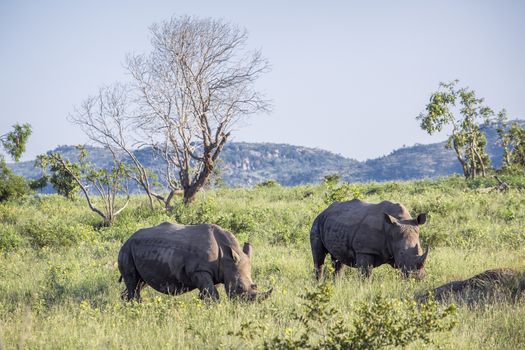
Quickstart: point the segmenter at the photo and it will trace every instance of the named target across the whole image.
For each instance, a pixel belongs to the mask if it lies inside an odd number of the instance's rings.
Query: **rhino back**
[[[322,213],[324,217],[324,221],[322,233],[322,239],[325,246],[330,253],[339,260],[347,265],[351,265],[355,263],[355,257],[357,253],[388,257],[386,243],[386,237],[384,231],[384,213],[387,213],[399,219],[403,219],[410,218],[410,214],[402,205],[386,201],[376,204],[367,203],[359,200],[354,200],[345,202],[335,202]]]
[[[192,283],[192,276],[197,271],[210,273],[216,283],[221,283],[219,269],[219,248],[221,244],[227,244],[230,240],[227,232],[214,225],[203,224],[186,226],[168,223],[164,223],[157,226],[140,230],[133,235],[128,241],[135,265],[143,280],[157,290],[165,292],[166,288],[180,288],[189,290],[195,287]]]

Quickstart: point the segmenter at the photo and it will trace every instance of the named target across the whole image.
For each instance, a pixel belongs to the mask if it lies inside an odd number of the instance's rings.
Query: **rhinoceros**
[[[482,302],[500,301],[506,298],[514,298],[519,297],[524,293],[525,287],[525,274],[508,268],[497,268],[485,271],[465,280],[458,280],[447,283],[434,289],[431,294],[421,295],[416,296],[416,301],[425,302],[431,296],[437,301],[443,302],[452,299],[457,303],[478,304]]]
[[[335,272],[335,276],[339,275],[344,265],[358,267],[363,276],[370,276],[373,268],[383,264],[389,264],[394,267],[400,269],[405,278],[412,274],[419,279],[424,278],[424,265],[428,255],[428,247],[423,254],[419,237],[419,226],[425,223],[427,214],[420,214],[416,219],[412,219],[406,208],[401,204],[385,201],[377,204],[367,203],[360,200],[352,200],[344,202],[335,202],[317,216],[312,225],[310,239],[316,278],[321,280],[323,267],[326,255],[330,254]]]
[[[127,300],[140,300],[140,293],[142,288],[147,285],[162,293],[176,295],[196,289],[200,291],[199,296],[203,299],[210,298],[217,301],[219,295],[215,285],[223,283],[229,298],[240,297],[248,300],[263,299],[270,295],[271,289],[263,293],[257,293],[257,286],[252,282],[251,273],[251,264],[252,246],[246,242],[241,250],[233,234],[216,225],[211,224],[189,225],[182,225],[165,222],[157,226],[142,229],[133,234],[123,245],[118,255],[118,266],[126,287],[122,295]]]

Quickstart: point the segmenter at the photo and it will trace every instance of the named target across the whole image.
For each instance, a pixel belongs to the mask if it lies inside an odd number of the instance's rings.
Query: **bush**
[[[456,324],[455,313],[456,308],[453,304],[445,308],[440,307],[436,302],[432,300],[419,304],[412,300],[402,299],[388,299],[380,296],[369,302],[364,302],[358,305],[350,325],[330,303],[333,292],[332,284],[325,283],[303,295],[304,304],[302,312],[293,316],[299,323],[301,329],[286,328],[284,334],[276,336],[269,340],[264,340],[264,348],[289,350],[296,349],[375,349],[391,347],[404,347],[416,341],[420,341],[426,344],[434,343],[429,335],[436,332],[450,331]],[[229,332],[246,340],[248,334],[254,338],[253,334],[261,330],[256,327],[252,330],[248,323],[242,325],[237,333]]]
[[[324,176],[323,181],[326,186],[330,186],[335,187],[341,181],[341,177],[339,174],[335,173],[333,174],[329,174]]]
[[[187,225],[208,223],[213,222],[214,211],[213,208],[213,199],[209,198],[207,200],[186,205],[180,201],[174,205],[171,213],[176,223]]]
[[[72,284],[71,277],[71,268],[67,266],[59,264],[50,264],[49,270],[47,271],[45,279],[45,288],[44,299],[47,304],[50,305],[56,304],[66,297],[68,290]]]
[[[416,215],[420,213],[427,213],[431,215],[435,215],[444,216],[451,214],[455,210],[457,210],[457,208],[453,201],[454,198],[452,197],[441,195],[439,195],[432,198],[428,198],[428,196],[422,201],[416,204],[411,208],[411,212]]]
[[[16,199],[27,195],[32,192],[27,182],[23,177],[15,175],[6,165],[5,161],[0,160],[0,203],[9,200]]]
[[[269,180],[261,182],[256,185],[256,188],[274,188],[279,186],[279,183],[275,180]]]
[[[377,297],[370,303],[364,303],[359,306],[356,312],[356,318],[353,323],[354,328],[349,337],[347,343],[353,349],[374,349],[394,346],[404,347],[415,341],[421,341],[425,344],[433,343],[430,334],[437,332],[450,331],[457,323],[455,316],[456,306],[452,304],[445,308],[441,308],[433,299],[419,305],[414,301],[406,299],[388,299],[381,297]]]
[[[23,235],[27,237],[32,246],[38,248],[49,246],[59,247],[64,246],[71,246],[84,241],[94,240],[95,236],[93,228],[84,224],[78,223],[69,223],[57,218],[51,218],[45,219],[40,216],[36,216],[25,223],[21,229]]]
[[[243,235],[247,235],[253,231],[255,226],[255,222],[252,216],[249,212],[247,213],[243,212],[239,213],[240,212],[235,212],[230,216],[228,221],[224,222],[223,226],[229,230],[237,235],[239,234]]]
[[[0,223],[0,251],[12,251],[17,249],[25,245],[25,240],[16,230],[12,225],[7,225],[3,223]]]
[[[345,182],[340,186],[335,186],[330,182],[325,183],[326,191],[323,198],[324,202],[328,205],[336,201],[343,201],[353,199],[362,199],[364,196],[359,186],[350,184]]]

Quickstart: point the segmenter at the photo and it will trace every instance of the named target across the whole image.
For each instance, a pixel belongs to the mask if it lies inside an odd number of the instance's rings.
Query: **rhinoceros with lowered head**
[[[344,202],[335,202],[317,216],[313,223],[310,236],[315,271],[317,279],[322,278],[323,268],[326,255],[330,254],[336,277],[340,272],[344,265],[358,268],[364,276],[369,276],[373,268],[383,264],[388,264],[401,270],[402,274],[406,277],[412,274],[419,279],[424,278],[424,267],[428,253],[428,249],[423,252],[419,236],[419,226],[425,223],[427,214],[421,214],[414,220],[405,207],[401,204],[385,201],[377,204],[367,203],[360,200],[352,200]]]
[[[257,287],[253,282],[251,276],[251,266],[252,246],[246,242],[241,250],[234,235],[218,226],[211,224],[189,225],[182,225],[165,222],[157,226],[142,229],[133,234],[123,245],[118,255],[118,266],[126,287],[122,296],[128,300],[140,300],[140,293],[142,288],[147,285],[162,293],[176,295],[196,289],[200,291],[199,296],[204,299],[209,298],[217,300],[220,296],[215,285],[223,283],[229,298],[239,297],[248,300],[263,299],[271,294],[271,289],[263,293],[257,293]]]

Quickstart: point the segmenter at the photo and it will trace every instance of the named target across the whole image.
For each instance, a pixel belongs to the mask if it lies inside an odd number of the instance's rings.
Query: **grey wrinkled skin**
[[[219,295],[215,285],[223,283],[227,294],[229,298],[240,297],[247,300],[264,299],[272,292],[258,293],[251,277],[251,263],[252,247],[246,242],[242,250],[232,234],[216,225],[209,224],[193,225],[182,225],[165,222],[157,226],[142,229],[133,234],[123,245],[118,255],[118,266],[126,287],[121,296],[127,300],[135,300],[140,301],[140,293],[142,288],[147,285],[162,293],[176,295],[196,289],[200,291],[199,296],[203,299],[210,298],[217,301]]]
[[[413,276],[418,279],[424,278],[424,266],[428,253],[428,249],[423,253],[419,236],[419,226],[425,223],[427,214],[420,214],[416,219],[412,219],[405,207],[400,204],[386,201],[376,204],[368,203],[358,200],[343,202],[335,202],[317,216],[312,226],[310,237],[316,279],[321,279],[326,255],[330,253],[336,276],[340,274],[344,265],[358,268],[364,276],[370,276],[373,268],[384,264],[388,264],[399,269],[404,277]]]

